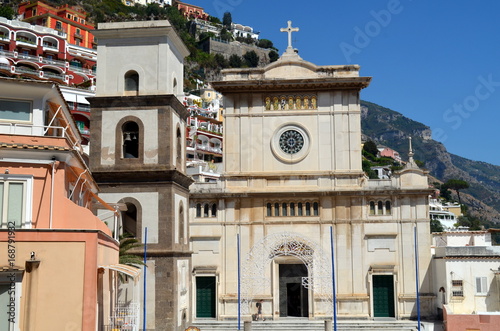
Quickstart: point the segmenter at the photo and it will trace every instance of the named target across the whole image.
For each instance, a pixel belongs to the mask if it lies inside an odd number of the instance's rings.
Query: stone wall
[[[207,52],[211,54],[221,54],[228,59],[233,53],[241,57],[246,53],[252,50],[256,52],[259,57],[259,65],[262,66],[270,63],[269,57],[269,53],[272,49],[265,49],[243,43],[237,42],[238,41],[228,43],[210,39],[203,44],[203,51]]]

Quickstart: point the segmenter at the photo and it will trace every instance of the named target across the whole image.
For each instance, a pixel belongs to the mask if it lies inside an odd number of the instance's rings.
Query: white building
[[[449,231],[433,234],[435,253],[433,261],[435,274],[435,292],[438,293],[437,307],[440,312],[444,311],[448,326],[450,330],[458,330],[450,325],[457,323],[473,328],[470,323],[471,319],[460,320],[465,315],[474,315],[471,317],[494,315],[500,315],[500,246],[492,246],[490,231]],[[489,318],[482,319],[485,325]]]
[[[456,209],[457,205],[459,211],[460,207],[458,204],[450,204],[448,203],[444,205],[440,199],[429,198],[429,209],[430,219],[440,221],[440,222],[444,229],[448,229],[448,230],[456,228],[456,225],[458,221],[457,215],[449,210],[451,208]]]
[[[231,25],[231,30],[235,38],[237,37],[241,37],[245,38],[249,37],[255,40],[256,42],[259,38],[259,32],[254,32],[253,28],[249,26],[245,26],[241,24],[233,23]]]

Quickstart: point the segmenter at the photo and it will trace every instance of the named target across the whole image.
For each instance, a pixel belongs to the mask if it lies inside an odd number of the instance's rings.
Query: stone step
[[[371,330],[370,331],[417,331],[417,322],[413,321],[337,321],[337,330],[342,331]],[[288,331],[292,330],[299,331],[325,331],[325,322],[320,320],[281,320],[277,321],[256,321],[251,323],[251,331]],[[191,324],[197,327],[202,331],[238,331],[238,325],[236,321],[196,321]],[[240,325],[240,330],[244,331],[244,324],[242,321]]]

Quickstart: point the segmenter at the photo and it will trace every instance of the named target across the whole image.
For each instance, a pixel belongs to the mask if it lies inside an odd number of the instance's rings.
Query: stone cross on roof
[[[299,28],[293,28],[292,25],[292,21],[289,20],[288,23],[288,27],[286,28],[281,28],[280,31],[283,32],[287,32],[288,34],[288,45],[287,49],[292,49],[292,32],[298,32],[299,30]]]

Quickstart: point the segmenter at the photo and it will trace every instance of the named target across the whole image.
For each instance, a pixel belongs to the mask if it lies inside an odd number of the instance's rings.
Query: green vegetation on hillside
[[[399,152],[403,159],[407,158],[409,148],[408,137],[412,137],[412,145],[415,156],[422,162],[422,167],[430,171],[430,175],[443,182],[453,178],[464,178],[470,185],[466,193],[478,200],[474,201],[467,199],[467,203],[470,209],[470,215],[478,216],[485,225],[489,221],[500,222],[500,167],[482,162],[473,161],[448,153],[442,143],[430,138],[430,128],[423,124],[412,120],[393,110],[365,101],[360,101],[363,108],[361,125],[363,134],[377,144],[387,146]],[[496,213],[492,210],[487,210],[479,201],[496,209]]]

